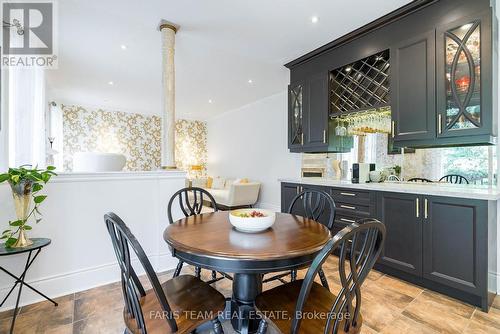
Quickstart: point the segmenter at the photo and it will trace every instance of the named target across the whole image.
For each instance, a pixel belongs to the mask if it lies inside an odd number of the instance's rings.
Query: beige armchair
[[[208,188],[206,179],[192,180],[192,186],[206,189],[214,198],[217,203],[219,209],[231,209],[247,207],[252,207],[257,202],[261,183],[253,181],[241,183],[234,180],[223,180],[223,187],[217,188]],[[222,182],[216,182],[220,184]]]

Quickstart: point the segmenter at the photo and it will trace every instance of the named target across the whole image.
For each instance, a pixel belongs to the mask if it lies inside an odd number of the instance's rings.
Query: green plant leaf
[[[45,174],[42,174],[42,179],[44,183],[50,182],[49,181],[51,177],[51,175],[47,173],[43,173]]]
[[[10,175],[7,173],[5,174],[0,174],[0,183],[4,182],[10,179]]]
[[[12,230],[8,229],[6,230],[5,230],[1,233],[4,234],[5,234],[11,231]]]
[[[20,176],[19,174],[14,174],[12,176],[11,174],[11,179],[16,185],[19,182]]]
[[[22,228],[25,230],[32,230],[32,227],[28,225],[26,225]]]
[[[23,220],[17,220],[15,221],[9,222],[9,225],[12,226],[19,226],[23,225],[24,221],[23,223]]]
[[[34,183],[32,191],[35,192],[37,192],[43,189],[43,185],[42,185],[38,183]]]
[[[52,171],[56,169],[56,167],[54,166],[47,166],[47,168],[45,168],[49,171]]]
[[[37,204],[39,204],[43,202],[47,197],[46,195],[41,195],[39,196],[35,196],[34,198],[34,202]]]
[[[17,240],[17,238],[9,238],[5,243],[7,247],[11,247]]]
[[[0,237],[0,240],[6,239],[10,236],[8,235],[4,235]]]

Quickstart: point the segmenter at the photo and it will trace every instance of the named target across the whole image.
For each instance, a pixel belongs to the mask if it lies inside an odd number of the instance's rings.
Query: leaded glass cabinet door
[[[491,54],[491,12],[481,15],[469,17],[438,29],[437,35],[438,95],[438,130],[438,137],[449,137],[485,134],[492,133],[492,108],[491,97],[492,93]]]
[[[304,139],[303,130],[304,110],[303,105],[304,89],[304,85],[301,83],[297,84],[293,84],[289,85],[289,148],[293,148],[302,147]]]

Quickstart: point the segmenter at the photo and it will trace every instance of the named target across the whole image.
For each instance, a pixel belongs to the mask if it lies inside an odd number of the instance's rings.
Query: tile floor
[[[474,307],[439,294],[407,283],[372,270],[362,289],[362,311],[364,322],[362,330],[363,334],[384,333],[422,333],[426,334],[439,333],[460,333],[489,334],[500,333],[500,297],[496,298],[495,302],[489,313],[485,313]],[[16,323],[15,334],[34,333],[71,334],[71,333],[108,334],[123,333],[122,308],[123,303],[119,283],[107,285],[58,298],[59,305],[57,309],[47,302],[43,302],[22,307]],[[332,291],[340,288],[334,259],[330,259],[324,268],[329,280]],[[12,312],[2,312],[0,316],[0,334],[8,333]],[[228,297],[231,293],[231,282],[226,279],[215,284],[216,288]],[[160,280],[163,281],[171,277],[171,273],[160,274]],[[225,333],[233,333],[228,323],[224,323]],[[185,268],[184,272],[192,272],[192,268]],[[209,272],[204,269],[203,273],[208,278]],[[266,284],[264,288],[270,288],[274,284]],[[299,276],[305,275],[302,271]],[[267,332],[272,334],[272,330]]]

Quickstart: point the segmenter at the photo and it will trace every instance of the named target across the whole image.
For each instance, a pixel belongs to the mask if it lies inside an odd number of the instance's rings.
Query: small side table
[[[51,242],[51,240],[46,238],[32,238],[33,244],[29,246],[21,248],[6,248],[4,243],[0,244],[0,257],[5,256],[24,253],[28,253],[28,257],[25,266],[24,270],[20,276],[18,277],[8,271],[0,265],[0,270],[4,272],[16,280],[14,285],[5,297],[0,304],[0,308],[2,306],[11,294],[18,284],[20,284],[15,308],[11,325],[10,332],[12,334],[17,316],[21,294],[24,285],[54,304],[54,306],[59,306],[56,302],[25,282],[26,273],[40,252],[43,247],[48,246]]]

